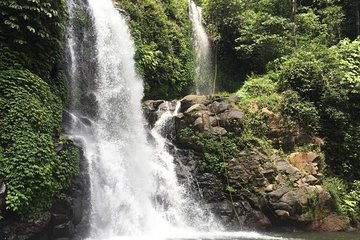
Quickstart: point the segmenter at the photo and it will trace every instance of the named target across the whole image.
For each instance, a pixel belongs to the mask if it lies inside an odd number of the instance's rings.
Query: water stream
[[[71,80],[70,88],[72,99],[67,116],[69,118],[66,130],[69,136],[82,147],[89,167],[91,202],[90,231],[86,239],[97,240],[137,239],[279,239],[252,232],[221,232],[222,228],[209,212],[192,199],[186,188],[177,181],[174,159],[168,150],[169,142],[164,136],[179,108],[179,103],[175,110],[171,110],[169,103],[164,103],[160,117],[151,131],[146,131],[141,105],[143,94],[143,83],[136,73],[134,59],[135,47],[126,21],[113,6],[112,0],[90,0],[86,3],[81,0],[68,0],[70,20],[68,30],[68,73]]]
[[[193,44],[195,49],[196,75],[195,81],[197,94],[209,95],[213,93],[213,81],[214,77],[213,56],[212,52],[211,45],[209,38],[202,23],[201,8],[197,6],[193,0],[189,0],[189,11],[190,19],[192,23],[193,33]]]

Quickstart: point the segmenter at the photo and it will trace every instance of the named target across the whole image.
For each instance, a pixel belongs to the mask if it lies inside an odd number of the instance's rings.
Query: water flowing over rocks
[[[275,154],[270,155],[257,149],[240,148],[227,155],[225,172],[219,174],[206,168],[210,164],[206,159],[206,150],[201,143],[201,136],[210,136],[215,141],[224,138],[231,139],[242,134],[242,124],[246,116],[243,112],[233,107],[233,103],[240,100],[232,97],[224,97],[197,95],[189,95],[180,100],[181,104],[180,110],[175,119],[175,127],[172,139],[177,148],[175,155],[178,165],[176,169],[179,178],[193,181],[188,186],[196,197],[210,208],[227,229],[237,230],[244,229],[269,230],[278,227],[292,229],[333,231],[343,231],[349,229],[350,225],[346,219],[334,214],[335,208],[335,202],[331,195],[322,185],[322,169],[320,156],[313,152],[294,152],[286,156]],[[144,111],[150,125],[157,119],[156,113],[163,102],[150,100],[144,103]],[[190,130],[201,134],[187,133],[182,133]]]

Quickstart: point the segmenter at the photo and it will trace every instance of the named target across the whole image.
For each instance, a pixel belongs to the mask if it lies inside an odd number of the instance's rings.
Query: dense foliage
[[[348,9],[346,3],[336,0],[298,1],[296,6],[292,6],[290,0],[230,0],[226,1],[222,0],[205,0],[203,4],[207,26],[216,44],[219,66],[219,77],[218,81],[224,90],[235,91],[243,82],[248,74],[252,72],[260,74],[265,73],[267,64],[280,57],[291,53],[298,48],[302,46],[306,46],[311,43],[328,46],[336,43],[344,36],[345,16],[344,12]],[[356,15],[348,15],[349,18],[354,19]]]
[[[133,38],[134,36],[137,49],[136,56],[138,67],[145,80],[145,97],[155,99],[165,99],[178,98],[190,92],[193,87],[194,69],[193,62],[191,34],[191,25],[187,13],[188,5],[188,0],[174,0],[160,1],[150,0],[140,1],[118,0],[119,6],[128,12]]]
[[[46,1],[32,0],[20,1],[5,0],[0,2],[0,98],[0,177],[4,178],[7,187],[6,204],[7,209],[20,214],[34,213],[50,207],[52,200],[60,191],[69,186],[71,178],[79,172],[79,150],[64,140],[58,140],[63,108],[66,92],[64,75],[59,67],[62,63],[63,49],[63,39],[66,17],[65,4],[64,0]],[[62,151],[55,153],[55,141],[65,146]]]
[[[360,161],[359,149],[360,143],[360,105],[360,40],[355,38],[359,33],[357,22],[359,21],[359,5],[354,1],[327,0],[307,1],[269,0],[254,1],[232,0],[204,0],[203,3],[208,29],[216,43],[219,65],[219,82],[223,89],[233,91],[243,85],[237,93],[241,98],[240,106],[248,117],[245,123],[242,139],[256,147],[269,148],[269,138],[271,142],[270,148],[274,147],[288,153],[295,150],[312,150],[324,155],[327,176],[337,176],[333,182],[340,181],[343,185],[333,192],[338,197],[339,211],[351,215],[358,210],[358,185]]]

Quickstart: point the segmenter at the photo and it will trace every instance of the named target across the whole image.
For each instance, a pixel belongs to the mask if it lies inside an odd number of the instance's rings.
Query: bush
[[[52,198],[68,185],[71,178],[78,173],[79,162],[78,149],[73,148],[57,157],[54,148],[54,133],[60,130],[59,126],[62,118],[62,107],[61,100],[55,95],[51,91],[47,84],[37,76],[26,70],[7,70],[0,72],[0,112],[2,113],[0,119],[0,145],[2,149],[2,156],[0,159],[0,174],[5,180],[7,187],[6,203],[8,209],[21,214],[31,213],[48,208],[51,204]]]
[[[129,13],[131,29],[137,49],[135,59],[137,63],[138,69],[145,81],[145,98],[150,99],[171,99],[178,98],[189,93],[192,89],[194,84],[194,58],[192,48],[192,35],[191,24],[187,13],[188,9],[188,0],[178,0],[158,1],[152,0],[140,1],[118,0],[120,7],[124,9]]]

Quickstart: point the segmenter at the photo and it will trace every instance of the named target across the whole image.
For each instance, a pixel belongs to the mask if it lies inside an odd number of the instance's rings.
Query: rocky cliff
[[[349,220],[336,211],[336,201],[322,183],[323,175],[323,163],[322,156],[314,151],[281,151],[277,148],[279,141],[287,142],[283,139],[291,139],[286,144],[290,144],[302,134],[297,133],[287,135],[278,133],[281,126],[276,126],[272,112],[266,109],[256,109],[259,113],[268,116],[267,121],[269,130],[268,135],[270,147],[266,148],[245,137],[247,129],[246,123],[248,115],[237,107],[240,99],[236,97],[215,97],[190,95],[181,99],[181,106],[179,114],[175,118],[175,128],[173,134],[168,134],[176,147],[174,151],[178,164],[177,171],[180,181],[187,182],[191,180],[190,188],[193,193],[194,197],[204,202],[228,229],[238,230],[242,229],[273,230],[277,228],[311,230],[336,231],[352,230]],[[145,102],[144,107],[150,126],[156,121],[158,110],[162,108],[164,101],[150,101]],[[321,139],[304,138],[316,145]]]

